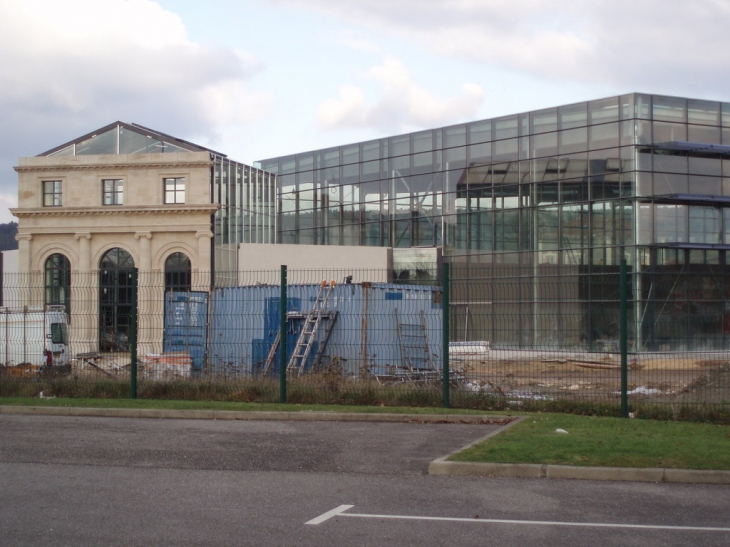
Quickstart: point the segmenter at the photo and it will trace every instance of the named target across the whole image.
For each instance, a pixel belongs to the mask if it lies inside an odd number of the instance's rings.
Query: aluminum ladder
[[[287,372],[294,373],[301,375],[305,367],[323,320],[329,320],[317,352],[313,363],[314,367],[320,362],[338,314],[336,311],[332,312],[327,311],[327,305],[335,286],[334,282],[330,283],[323,281],[320,286],[317,297],[311,310],[306,316],[301,332],[287,366]]]

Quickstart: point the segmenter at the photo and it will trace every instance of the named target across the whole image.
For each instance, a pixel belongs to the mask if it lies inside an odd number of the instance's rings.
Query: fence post
[[[628,402],[627,398],[628,378],[628,359],[627,361],[628,345],[627,310],[627,265],[625,259],[620,262],[620,343],[621,365],[621,415],[624,419],[628,417]]]
[[[450,378],[449,355],[450,319],[450,314],[449,297],[450,287],[449,264],[444,262],[443,266],[442,285],[442,324],[443,330],[442,337],[443,349],[442,347],[443,361],[443,408],[449,408],[450,404]]]
[[[130,347],[130,398],[137,399],[137,345],[138,335],[137,331],[138,327],[137,315],[138,311],[138,268],[133,268],[131,274],[131,306],[130,329],[129,337]]]
[[[280,392],[279,399],[280,403],[286,403],[287,393],[286,379],[287,356],[287,265],[281,265],[280,280],[280,305],[279,348],[279,368]]]

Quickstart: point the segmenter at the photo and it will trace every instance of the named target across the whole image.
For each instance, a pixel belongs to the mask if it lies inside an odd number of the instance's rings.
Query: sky
[[[0,6],[0,223],[14,220],[7,208],[17,204],[17,175],[13,169],[19,157],[33,156],[115,121],[136,123],[215,149],[242,163],[315,149],[625,93],[640,92],[730,101],[730,58],[725,51],[730,20],[730,0],[343,0],[2,0]]]

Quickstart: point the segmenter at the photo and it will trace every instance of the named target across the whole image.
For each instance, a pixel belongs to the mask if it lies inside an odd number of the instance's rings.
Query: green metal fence
[[[724,310],[726,306],[698,303],[692,317],[696,324],[678,330],[693,339],[673,339],[669,349],[649,349],[635,342],[658,330],[646,308],[657,303],[642,301],[632,289],[626,266],[578,279],[564,271],[544,269],[538,275],[482,276],[478,267],[454,263],[426,277],[439,280],[432,286],[393,280],[392,272],[380,270],[314,270],[246,271],[223,276],[202,272],[139,272],[133,268],[57,277],[47,274],[5,275],[0,313],[0,390],[1,396],[125,397],[273,402],[447,406],[486,409],[556,409],[624,415],[642,413],[670,418],[727,412],[730,405],[730,349],[721,337],[703,338],[703,323],[725,321],[701,310]],[[688,312],[680,301],[667,303],[685,317]]]

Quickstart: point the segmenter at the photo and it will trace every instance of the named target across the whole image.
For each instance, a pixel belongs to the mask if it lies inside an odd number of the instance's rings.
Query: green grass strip
[[[589,466],[636,467],[730,470],[730,426],[684,422],[610,418],[554,414],[535,414],[500,434],[450,457],[452,461],[508,463],[551,464]],[[559,433],[558,428],[568,432]]]
[[[249,411],[274,411],[297,412],[315,411],[322,412],[355,413],[421,414],[438,415],[507,415],[511,413],[492,411],[488,412],[464,409],[445,409],[441,407],[366,406],[356,406],[329,404],[290,404],[211,401],[133,399],[63,398],[0,397],[0,405],[102,408],[196,410]]]

